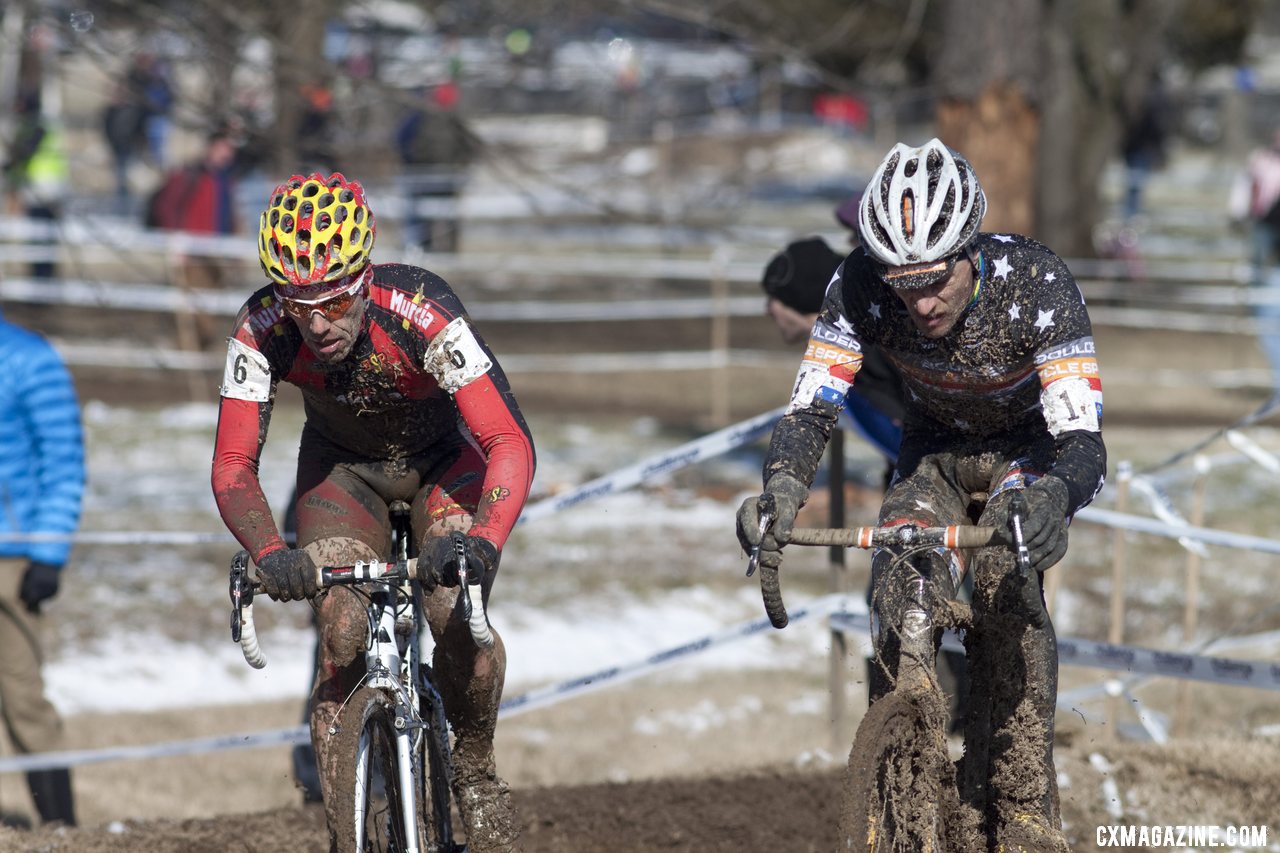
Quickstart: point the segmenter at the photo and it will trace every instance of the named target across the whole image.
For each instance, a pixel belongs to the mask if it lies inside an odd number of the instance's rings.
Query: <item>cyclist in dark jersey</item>
[[[1101,388],[1090,322],[1081,292],[1063,261],[1039,243],[1016,235],[978,233],[987,202],[969,162],[934,139],[923,147],[894,146],[867,186],[858,219],[864,248],[850,255],[832,280],[800,369],[787,412],[775,429],[764,467],[765,490],[777,503],[776,521],[761,538],[758,497],[746,500],[738,515],[738,535],[745,548],[761,544],[761,564],[778,566],[798,509],[804,502],[838,412],[861,366],[864,344],[878,346],[903,375],[908,400],[897,474],[882,504],[879,524],[947,525],[973,522],[1007,528],[1011,493],[1021,489],[1027,502],[1024,530],[1037,580],[1065,554],[1069,517],[1092,500],[1103,484],[1106,462],[1101,433]],[[966,735],[991,737],[989,763],[963,767],[962,793],[1001,845],[1006,826],[1039,838],[1037,849],[1064,849],[1051,747],[1057,684],[1057,656],[1053,629],[1044,613],[1029,614],[1011,555],[993,548],[973,558],[975,619],[985,627],[965,637],[970,657],[971,700]],[[873,556],[873,639],[881,668],[870,688],[872,703],[888,690],[897,675],[902,611],[913,601],[912,581],[927,576],[927,594],[951,598],[961,566],[939,553],[890,571],[887,553]],[[1011,839],[1002,849],[1022,849]]]
[[[527,497],[535,467],[531,437],[502,369],[472,326],[458,297],[441,278],[420,267],[369,262],[376,227],[360,184],[337,174],[293,177],[275,189],[260,222],[259,257],[270,282],[245,302],[229,340],[212,473],[213,489],[222,518],[255,561],[265,590],[275,599],[312,599],[320,636],[316,685],[311,698],[311,730],[324,790],[331,784],[326,732],[338,709],[362,677],[366,612],[351,589],[339,587],[317,595],[314,567],[385,558],[390,547],[389,504],[397,499],[411,503],[413,528],[420,541],[418,577],[429,593],[425,608],[434,640],[436,673],[456,742],[454,757],[463,791],[460,804],[471,851],[513,850],[518,828],[507,787],[494,773],[493,739],[505,668],[505,650],[499,637],[491,649],[477,649],[455,603],[458,579],[446,532],[464,531],[469,557],[486,567],[479,581],[488,601],[502,549]],[[288,548],[274,522],[256,473],[279,381],[300,387],[306,414],[297,463],[297,548]],[[325,796],[329,825],[339,825],[338,804]]]

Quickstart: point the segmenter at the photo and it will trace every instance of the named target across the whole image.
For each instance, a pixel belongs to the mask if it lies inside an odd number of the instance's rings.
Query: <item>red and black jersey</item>
[[[461,301],[442,278],[424,269],[402,264],[374,265],[363,326],[349,355],[336,365],[320,362],[305,343],[295,323],[283,313],[269,285],[256,292],[240,310],[228,348],[213,468],[213,490],[224,521],[255,559],[283,546],[257,479],[258,460],[267,432],[277,383],[283,380],[301,389],[308,426],[333,445],[367,460],[398,460],[421,454],[439,442],[456,440],[460,430],[473,439],[486,458],[485,493],[504,496],[502,501],[485,501],[478,507],[471,533],[502,547],[529,493],[535,462],[530,433],[498,362],[471,325]]]

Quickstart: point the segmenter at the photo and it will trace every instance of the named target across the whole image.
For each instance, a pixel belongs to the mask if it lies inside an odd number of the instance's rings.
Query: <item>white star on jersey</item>
[[[1008,274],[1013,270],[1008,261],[1007,255],[995,261],[994,276],[1007,278]]]
[[[962,430],[968,429],[970,425],[968,421],[963,419],[957,418],[953,420],[953,425]]]
[[[869,313],[877,319],[882,319],[880,305],[877,303],[871,303],[869,307]]]
[[[849,320],[845,317],[842,316],[837,319],[835,324],[839,330],[846,334],[853,335],[855,331]]]
[[[992,234],[992,239],[1005,243],[1010,243],[1014,241],[1014,237],[1009,235],[997,234]]]
[[[1020,306],[1015,303],[1010,307],[1009,312],[1008,311],[1010,320],[1020,319]]]
[[[1048,272],[1045,276],[1045,282],[1052,282],[1056,280],[1056,274],[1053,272]]]
[[[1037,320],[1034,325],[1042,331],[1047,328],[1054,325],[1053,315],[1056,309],[1047,311],[1039,311]]]

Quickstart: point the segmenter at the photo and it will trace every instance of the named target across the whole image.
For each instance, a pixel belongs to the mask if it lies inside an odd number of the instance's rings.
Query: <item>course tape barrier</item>
[[[1093,641],[1059,636],[1056,640],[1060,664],[1215,683],[1224,685],[1248,687],[1280,691],[1280,662],[1246,660],[1215,657]],[[833,629],[870,634],[870,616],[864,613],[852,612],[835,612],[830,617]],[[953,640],[948,643],[944,637],[944,646],[963,650],[963,645]]]
[[[764,435],[783,414],[785,407],[780,407],[645,459],[583,484],[567,492],[529,504],[522,511],[518,524],[543,518],[590,500],[627,490],[642,482],[718,455],[753,441]]]
[[[1210,657],[1060,637],[1056,640],[1061,664],[1210,682],[1220,684],[1280,690],[1280,663]],[[499,714],[504,719],[659,671],[682,660],[728,644],[776,631],[764,616],[662,650],[632,663],[613,666],[528,692],[501,702]],[[0,758],[0,773],[71,767],[108,761],[150,759],[257,747],[288,746],[309,742],[308,726],[302,725],[291,728],[144,745],[24,755]],[[832,630],[870,634],[870,617],[862,603],[842,593],[819,597],[789,610],[792,624],[814,616],[828,616]],[[947,633],[942,641],[945,648],[964,649],[957,636]]]
[[[774,631],[768,618],[762,617],[715,633],[709,634],[656,653],[636,662],[611,667],[531,691],[503,701],[499,709],[500,719],[547,706],[610,685],[633,679],[672,665],[687,657],[706,652],[729,643]],[[146,745],[22,755],[0,758],[0,773],[71,767],[107,761],[149,759],[257,747],[284,746],[309,742],[309,730],[306,725],[291,728]],[[827,615],[849,603],[845,595],[832,594],[816,599],[789,611],[792,623],[811,617]]]

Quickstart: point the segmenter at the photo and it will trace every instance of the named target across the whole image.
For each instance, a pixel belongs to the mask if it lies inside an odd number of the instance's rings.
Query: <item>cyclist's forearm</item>
[[[211,486],[221,516],[231,532],[256,561],[266,553],[286,547],[277,527],[259,481],[259,460],[270,416],[270,406],[224,398],[220,410],[211,475]]]
[[[1106,471],[1106,450],[1100,432],[1078,430],[1061,434],[1056,440],[1056,461],[1049,473],[1067,483],[1069,514],[1074,513],[1091,502],[1103,485]]]
[[[763,468],[763,480],[766,485],[773,476],[783,474],[793,477],[807,486],[811,484],[817,473],[826,444],[836,423],[839,410],[835,405],[824,400],[816,400],[813,404],[784,415],[775,428]]]

